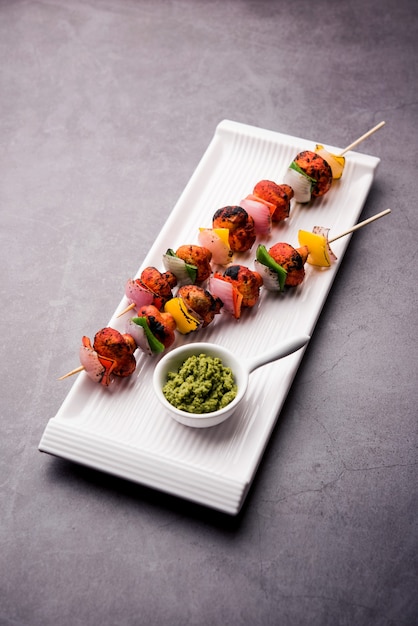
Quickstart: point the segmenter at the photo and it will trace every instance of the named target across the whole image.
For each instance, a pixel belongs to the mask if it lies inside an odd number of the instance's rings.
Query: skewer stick
[[[85,368],[84,366],[80,366],[72,370],[66,374],[58,378],[58,380],[62,380],[66,378],[76,374],[84,370]]]
[[[341,152],[340,152],[339,156],[342,156],[347,152],[355,147],[378,130],[383,126],[385,125],[385,121],[382,121],[348,146]]]
[[[329,240],[328,241],[329,244],[353,232],[374,221],[390,213],[392,209],[387,209],[357,224],[352,227]]]
[[[132,303],[121,312],[117,315],[117,318],[121,317],[123,315],[127,312],[135,308],[135,303]]]

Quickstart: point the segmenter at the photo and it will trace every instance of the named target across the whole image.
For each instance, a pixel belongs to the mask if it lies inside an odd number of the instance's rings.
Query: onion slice
[[[90,379],[97,383],[100,383],[104,386],[109,386],[113,379],[112,371],[114,367],[115,362],[114,360],[100,355],[94,350],[88,337],[83,336],[79,352],[80,363],[81,363]]]
[[[85,345],[81,345],[79,351],[79,357],[81,365],[83,366],[87,374],[94,382],[99,383],[102,381],[105,371],[105,367],[101,363],[98,357],[97,352]]]
[[[209,289],[213,296],[217,297],[222,301],[224,310],[233,315],[236,319],[240,319],[241,313],[243,296],[233,284],[226,280],[219,274],[215,274],[210,278]]]
[[[196,312],[192,311],[181,297],[174,297],[167,301],[164,308],[165,312],[170,313],[175,321],[177,330],[182,334],[186,334],[198,330],[202,323],[201,319]]]
[[[260,235],[266,235],[270,234],[272,227],[272,214],[268,205],[260,199],[255,200],[253,195],[253,197],[246,196],[239,204],[253,219],[256,233]]]
[[[269,209],[271,214],[272,217],[276,209],[276,205],[274,203],[267,200],[261,196],[259,196],[253,193],[254,194],[247,194],[246,198],[260,202],[261,202],[266,205]]]
[[[138,278],[138,280],[128,279],[128,280],[125,286],[125,294],[129,301],[129,302],[134,304],[138,308],[149,305],[153,302],[154,295],[151,290],[146,287]]]
[[[168,249],[166,253],[163,256],[163,263],[166,271],[171,271],[176,277],[178,286],[195,283],[197,274],[197,270],[196,266],[189,264],[175,254],[175,253],[172,249]]]
[[[279,265],[269,253],[264,245],[260,244],[257,249],[256,254],[256,259],[254,262],[255,268],[261,276],[263,280],[263,284],[268,291],[282,291],[284,288],[287,276],[287,271],[280,265]]]
[[[255,259],[254,264],[254,269],[259,273],[263,280],[263,286],[269,291],[273,292],[278,291],[278,292],[282,291],[279,274],[272,269],[264,265]]]
[[[311,199],[311,192],[313,179],[299,169],[295,169],[296,166],[293,162],[287,170],[284,177],[284,182],[293,188],[295,201],[301,203],[308,203]]]
[[[219,265],[226,265],[232,261],[233,253],[229,245],[229,230],[226,228],[218,228],[214,229],[208,228],[200,228],[198,236],[199,243],[206,248],[212,253],[212,263]]]

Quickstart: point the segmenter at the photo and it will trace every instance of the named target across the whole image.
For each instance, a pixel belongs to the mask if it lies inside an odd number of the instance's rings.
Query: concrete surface
[[[211,625],[410,626],[418,622],[417,579],[417,230],[418,22],[416,0],[286,1],[251,0],[86,0],[0,0],[0,104],[1,318],[2,324],[0,478],[0,625],[5,626]],[[383,119],[387,125],[357,150],[382,158],[362,218],[391,207],[392,214],[354,236],[241,514],[235,519],[38,452],[43,429],[63,401],[73,381],[56,382],[57,375],[71,369],[81,334],[92,335],[115,308],[128,272],[138,268],[211,139],[217,123],[226,118],[342,147]]]

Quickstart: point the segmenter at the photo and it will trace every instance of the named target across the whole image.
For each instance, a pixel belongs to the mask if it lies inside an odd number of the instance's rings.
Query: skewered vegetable
[[[187,334],[195,331],[201,327],[202,322],[196,313],[192,311],[181,297],[175,296],[166,303],[164,311],[171,314],[175,321],[177,330],[182,334]]]
[[[331,153],[327,150],[320,144],[316,144],[315,151],[318,155],[322,157],[329,165],[331,169],[333,178],[335,180],[341,179],[345,164],[345,157],[340,155],[336,155]]]
[[[229,230],[226,228],[216,228],[212,229],[208,228],[200,228],[198,238],[200,244],[211,251],[212,255],[212,263],[219,265],[226,265],[232,260],[233,254],[229,244]]]
[[[261,235],[261,236],[270,234],[272,227],[272,219],[270,207],[260,199],[255,197],[254,195],[250,195],[240,201],[240,206],[251,216],[254,222],[254,227],[257,235]]]
[[[332,251],[328,243],[328,235],[329,229],[321,227],[315,226],[312,232],[301,230],[298,233],[298,240],[300,245],[308,248],[309,254],[308,252],[307,263],[320,267],[330,267],[332,261],[336,260],[337,258]]]

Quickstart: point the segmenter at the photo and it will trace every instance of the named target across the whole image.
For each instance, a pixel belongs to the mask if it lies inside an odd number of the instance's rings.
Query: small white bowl
[[[249,374],[262,365],[277,360],[290,354],[303,347],[309,340],[310,336],[299,336],[285,341],[271,351],[249,360],[239,358],[223,346],[204,342],[187,344],[172,350],[162,357],[155,367],[153,378],[154,389],[158,399],[163,406],[171,415],[174,419],[184,425],[199,428],[205,428],[222,423],[233,414],[244,397],[248,386]],[[224,366],[231,368],[238,389],[236,397],[225,407],[219,410],[203,414],[190,413],[179,409],[172,405],[165,397],[162,390],[167,380],[168,372],[177,372],[182,364],[189,356],[202,354],[220,358]]]

